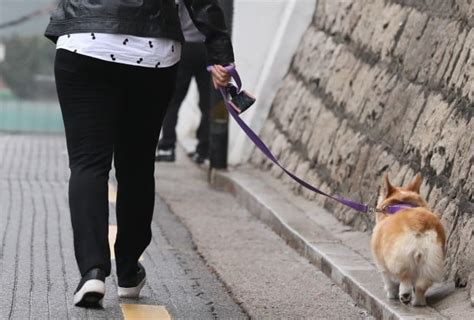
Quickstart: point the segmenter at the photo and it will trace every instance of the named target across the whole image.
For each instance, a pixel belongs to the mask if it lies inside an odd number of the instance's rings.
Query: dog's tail
[[[436,239],[436,232],[432,230],[417,234],[416,239],[417,243],[413,252],[413,257],[419,277],[433,281],[441,281],[444,271],[444,258],[443,249],[439,242]]]

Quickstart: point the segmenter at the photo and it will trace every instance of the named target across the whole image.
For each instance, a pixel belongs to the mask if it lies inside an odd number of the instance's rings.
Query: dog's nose
[[[400,296],[400,301],[405,304],[408,304],[410,302],[411,298],[411,294],[409,293],[405,293]]]

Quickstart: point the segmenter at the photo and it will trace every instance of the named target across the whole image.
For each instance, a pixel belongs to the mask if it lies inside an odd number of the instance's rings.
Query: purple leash
[[[220,87],[219,90],[223,98],[227,110],[232,117],[255,145],[258,148],[262,151],[264,155],[285,172],[289,176],[304,187],[316,193],[323,195],[357,211],[365,213],[383,212],[390,214],[396,213],[397,211],[413,207],[411,204],[399,204],[387,206],[383,211],[380,209],[348,199],[338,196],[333,196],[320,190],[298,177],[281,165],[268,147],[258,136],[240,117],[234,109],[230,106],[229,99],[229,95],[226,88]],[[226,69],[234,80],[239,92],[242,87],[242,82],[240,77],[236,70],[233,66],[227,66]],[[210,67],[207,68],[210,72]]]

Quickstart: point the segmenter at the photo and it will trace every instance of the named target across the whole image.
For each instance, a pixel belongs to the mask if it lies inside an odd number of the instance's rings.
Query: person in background
[[[156,157],[156,161],[175,162],[176,134],[176,126],[178,119],[178,113],[181,105],[188,91],[193,76],[197,84],[199,95],[199,108],[201,112],[201,120],[196,134],[198,142],[195,152],[189,154],[195,162],[201,164],[208,158],[209,146],[209,132],[210,84],[211,78],[207,69],[207,56],[204,36],[195,26],[182,0],[179,0],[178,5],[181,24],[185,40],[182,49],[182,56],[178,68],[176,87],[175,93],[167,112],[163,123],[162,136],[159,142]]]
[[[100,307],[105,293],[105,279],[112,272],[108,239],[108,180],[113,158],[117,183],[117,196],[116,211],[118,228],[115,249],[119,297],[138,298],[146,278],[145,268],[137,261],[151,240],[151,223],[154,209],[155,193],[154,167],[157,142],[162,122],[173,94],[183,38],[175,0],[108,1],[84,0],[61,0],[52,15],[45,35],[56,43],[55,74],[57,90],[63,118],[71,173],[69,181],[69,204],[73,230],[75,256],[82,277],[74,293],[74,305],[84,307]],[[184,0],[185,4],[194,23],[204,35],[214,86],[227,85],[230,77],[223,66],[234,62],[233,50],[221,10],[215,0]]]

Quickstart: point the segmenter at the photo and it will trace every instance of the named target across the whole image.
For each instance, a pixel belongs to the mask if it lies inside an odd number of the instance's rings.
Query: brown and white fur
[[[444,253],[445,247],[445,232],[438,216],[429,211],[426,203],[420,196],[421,177],[419,173],[408,186],[399,188],[392,186],[387,175],[385,179],[385,198],[379,199],[378,208],[382,209],[388,205],[400,203],[410,203],[417,207],[401,210],[393,214],[377,213],[376,222],[372,237],[372,252],[376,263],[382,274],[388,299],[395,299],[399,298],[402,303],[407,304],[411,301],[413,306],[426,306],[425,292],[434,282],[441,281],[443,276]]]

